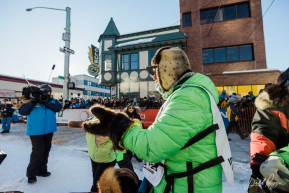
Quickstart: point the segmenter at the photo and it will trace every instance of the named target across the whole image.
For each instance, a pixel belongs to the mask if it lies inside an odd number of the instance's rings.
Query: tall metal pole
[[[69,92],[68,85],[67,85],[69,81],[69,60],[70,54],[66,51],[65,50],[64,67],[64,77],[63,94],[63,100],[67,100],[69,100]],[[70,48],[70,24],[71,26],[70,19],[70,15],[71,9],[70,7],[66,7],[66,31],[67,32],[63,33],[63,39],[65,42],[65,46],[66,48]],[[66,103],[63,101],[63,105]]]

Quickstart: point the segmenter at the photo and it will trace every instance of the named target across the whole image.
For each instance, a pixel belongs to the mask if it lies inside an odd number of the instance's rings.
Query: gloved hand
[[[126,114],[122,113],[117,113],[110,109],[103,106],[96,104],[98,105],[95,105],[90,108],[90,112],[98,119],[96,120],[92,120],[86,121],[82,124],[82,128],[87,132],[96,135],[105,136],[109,136],[112,141],[113,145],[116,150],[123,150],[123,148],[119,146],[119,143],[123,135],[130,127],[130,126],[134,124],[134,121],[130,120]]]
[[[266,180],[266,184],[269,189],[274,189],[275,191],[275,187],[278,187],[278,189],[283,189],[282,186],[287,187],[288,189],[289,181],[288,179],[283,178],[277,174],[278,170],[279,170],[289,175],[289,171],[286,166],[283,158],[276,156],[269,156],[267,160],[261,165],[260,170],[261,173],[265,179],[263,180]]]
[[[34,104],[36,104],[40,102],[40,95],[35,95],[33,99],[30,101]]]

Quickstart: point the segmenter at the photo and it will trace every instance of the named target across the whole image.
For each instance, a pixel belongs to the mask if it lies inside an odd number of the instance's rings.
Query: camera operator
[[[39,88],[43,93],[49,95],[46,97],[50,97],[44,102],[40,102],[42,97],[40,93],[33,93],[34,98],[29,102],[20,107],[19,112],[22,115],[27,115],[27,132],[26,134],[30,137],[32,145],[32,152],[30,158],[30,162],[27,168],[28,183],[33,183],[37,181],[36,176],[46,177],[51,175],[51,173],[47,171],[47,167],[49,152],[51,148],[51,144],[53,133],[57,131],[56,116],[56,112],[59,112],[62,108],[61,104],[56,100],[51,97],[52,88],[47,84],[39,86]]]

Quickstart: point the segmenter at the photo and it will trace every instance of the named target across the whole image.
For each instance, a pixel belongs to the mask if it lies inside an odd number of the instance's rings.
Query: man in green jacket
[[[198,73],[193,73],[188,59],[186,55],[182,50],[169,47],[164,47],[159,49],[152,60],[152,66],[146,69],[154,76],[157,90],[161,93],[166,102],[162,107],[154,123],[146,130],[141,129],[141,124],[129,119],[126,115],[98,106],[91,107],[91,111],[100,121],[95,125],[94,134],[100,133],[103,130],[109,130],[110,137],[114,145],[115,149],[128,149],[133,152],[140,158],[148,162],[144,168],[144,173],[147,179],[145,171],[153,175],[149,181],[153,184],[155,193],[171,192],[178,193],[222,193],[222,167],[220,163],[224,161],[220,159],[219,152],[217,148],[216,133],[215,129],[211,130],[213,124],[213,116],[211,106],[211,101],[215,107],[218,102],[218,93],[213,83],[208,77]],[[223,125],[224,138],[221,140],[228,142]],[[188,141],[192,142],[188,146]]]

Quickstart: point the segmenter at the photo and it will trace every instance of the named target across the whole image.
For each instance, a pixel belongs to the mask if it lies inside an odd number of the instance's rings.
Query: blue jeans
[[[9,131],[10,130],[10,126],[12,117],[2,117],[1,119],[2,123],[2,127],[3,131]]]

